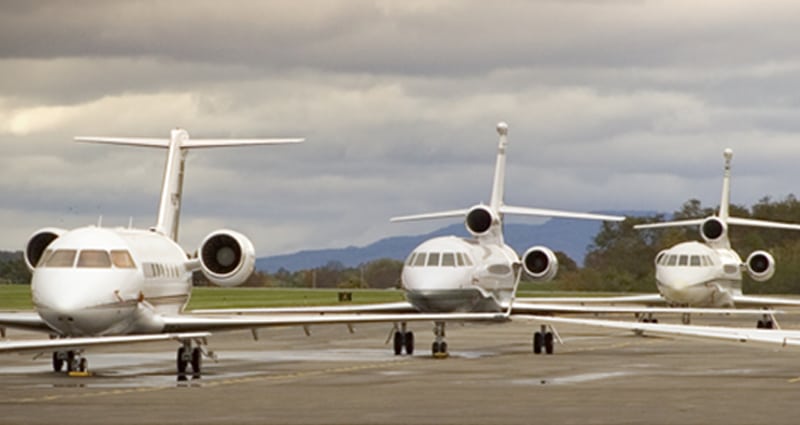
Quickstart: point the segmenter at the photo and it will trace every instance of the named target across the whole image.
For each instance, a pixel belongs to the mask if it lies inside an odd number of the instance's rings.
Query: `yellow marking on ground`
[[[798,377],[791,379],[787,380],[788,383],[792,383],[792,384],[800,382],[800,377]]]
[[[282,381],[305,378],[375,369],[386,366],[395,366],[409,363],[410,359],[400,361],[391,361],[354,366],[305,371],[274,375],[260,375],[211,381],[185,381],[185,388],[194,386],[206,388],[257,382]],[[181,383],[177,385],[133,388],[129,389],[116,389],[103,391],[57,394],[35,397],[3,400],[7,403],[31,403],[70,399],[80,399],[97,397],[123,395],[128,394],[155,392],[182,387]]]

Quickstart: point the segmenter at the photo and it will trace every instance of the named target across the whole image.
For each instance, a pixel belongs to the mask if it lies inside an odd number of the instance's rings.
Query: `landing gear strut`
[[[434,330],[435,340],[432,345],[432,354],[434,358],[445,358],[449,356],[447,344],[444,340],[445,336],[445,322],[435,322]]]
[[[414,350],[414,336],[413,332],[407,330],[407,326],[406,322],[401,322],[399,330],[396,326],[395,328],[394,337],[394,351],[395,355],[401,355],[404,349],[407,355],[412,355]]]
[[[553,354],[554,350],[554,336],[553,332],[549,331],[547,325],[541,325],[540,331],[534,332],[533,339],[533,354],[541,354],[543,347],[546,354]]]

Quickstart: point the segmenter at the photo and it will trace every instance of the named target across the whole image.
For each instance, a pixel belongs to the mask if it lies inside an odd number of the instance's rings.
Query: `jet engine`
[[[488,207],[481,205],[474,207],[466,214],[465,225],[468,231],[475,236],[481,236],[487,234],[494,223],[498,221],[497,217],[492,212]]]
[[[52,242],[66,232],[64,229],[54,228],[45,228],[38,230],[30,237],[25,249],[24,258],[26,265],[31,272],[34,269],[40,260],[46,249]]]
[[[753,251],[747,258],[745,264],[747,272],[752,279],[758,282],[763,282],[768,280],[775,274],[775,262],[773,257],[766,251]]]
[[[227,287],[237,286],[243,283],[253,272],[255,265],[255,251],[252,243],[245,235],[229,230],[218,230],[207,236],[202,242],[198,250],[198,255],[203,273],[207,279],[217,285]]]
[[[547,247],[539,246],[535,246],[526,251],[522,258],[522,262],[525,272],[537,281],[548,281],[554,278],[558,270],[558,261],[554,252]]]
[[[722,239],[727,233],[727,225],[723,221],[716,217],[710,217],[703,221],[700,227],[700,231],[701,235],[706,242],[712,242]]]

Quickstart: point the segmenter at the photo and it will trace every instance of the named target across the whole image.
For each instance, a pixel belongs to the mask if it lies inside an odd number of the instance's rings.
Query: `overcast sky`
[[[388,224],[390,216],[465,207],[488,200],[497,141],[496,122],[508,121],[510,139],[506,199],[508,204],[587,211],[618,210],[674,210],[691,197],[716,206],[719,198],[723,148],[734,149],[732,201],[748,206],[767,194],[779,199],[798,191],[800,151],[800,1],[688,0],[416,1],[287,1],[236,2],[2,1],[0,17],[0,249],[21,250],[32,232],[47,226],[70,228],[96,223],[101,215],[105,226],[153,225],[166,152],[160,150],[73,143],[73,135],[167,137],[171,128],[183,127],[194,137],[307,137],[305,145],[194,151],[188,159],[180,242],[191,251],[210,231],[227,226],[251,236],[260,257],[304,249],[362,245],[390,235],[421,233],[448,223]]]

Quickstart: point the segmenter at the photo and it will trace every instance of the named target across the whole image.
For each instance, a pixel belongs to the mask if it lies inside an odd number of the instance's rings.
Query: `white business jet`
[[[232,146],[296,143],[304,139],[213,140],[190,139],[186,130],[172,130],[170,139],[147,139],[78,137],[78,141],[161,148],[168,150],[156,225],[148,229],[85,227],[70,230],[47,228],[36,231],[27,243],[23,257],[32,272],[31,290],[35,313],[0,313],[0,328],[19,328],[51,334],[49,339],[0,342],[0,352],[52,352],[53,370],[86,371],[89,366],[82,352],[87,348],[106,345],[169,340],[178,340],[177,369],[181,377],[190,365],[194,375],[200,375],[202,355],[211,355],[203,348],[210,331],[277,326],[391,321],[384,316],[356,317],[348,316],[326,317],[315,316],[205,317],[181,313],[190,296],[192,272],[199,270],[212,282],[221,286],[233,286],[243,283],[254,269],[255,255],[252,243],[242,234],[229,230],[218,230],[211,233],[202,241],[195,256],[190,255],[176,243],[184,174],[184,160],[190,149]],[[471,321],[504,319],[496,315],[468,316]],[[459,315],[449,315],[448,319],[458,319]],[[431,316],[412,319],[431,320]]]
[[[753,251],[744,262],[730,244],[728,229],[729,225],[749,226],[790,230],[800,230],[800,225],[734,217],[729,215],[731,162],[733,154],[731,149],[725,149],[724,154],[724,171],[721,200],[718,214],[705,218],[636,225],[635,229],[648,229],[681,226],[699,226],[699,232],[705,243],[693,241],[678,244],[657,254],[655,262],[658,291],[669,304],[682,306],[697,307],[728,308],[736,306],[751,306],[762,307],[800,305],[800,301],[782,298],[746,296],[742,294],[742,274],[745,270],[754,281],[763,282],[771,278],[775,271],[775,261],[768,252],[761,250]],[[758,322],[758,327],[772,328],[775,322],[766,316]]]

